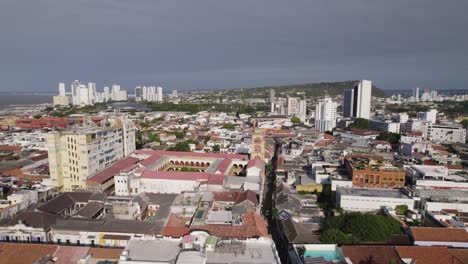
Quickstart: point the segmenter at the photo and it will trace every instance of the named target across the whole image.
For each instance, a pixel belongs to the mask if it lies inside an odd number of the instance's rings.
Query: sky
[[[67,83],[67,90],[73,80],[96,83],[99,90],[116,82],[129,91],[138,85],[158,85],[169,91],[173,89],[182,90],[250,87],[273,85],[366,79],[372,80],[376,86],[386,89],[411,89],[415,87],[438,89],[468,89],[468,0],[354,0],[340,1],[318,0],[116,0],[0,0],[0,92],[17,91],[56,92],[60,81]]]

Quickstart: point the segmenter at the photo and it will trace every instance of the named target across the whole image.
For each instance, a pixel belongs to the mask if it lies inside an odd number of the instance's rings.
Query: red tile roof
[[[397,252],[402,259],[409,259],[409,258],[413,260],[417,263],[432,264],[464,264],[461,260],[451,254],[451,253],[447,247],[437,247],[415,246],[396,246],[395,248]]]
[[[227,170],[232,162],[233,161],[229,158],[225,158],[219,165],[216,170],[217,171],[222,174],[224,174],[228,171]]]
[[[1,145],[0,146],[0,151],[14,151],[18,152],[22,150],[24,148],[20,146]]]
[[[459,228],[447,228],[425,227],[412,227],[411,232],[413,236],[415,241],[429,241],[452,242],[468,242],[468,233],[465,229]]]
[[[135,164],[140,160],[137,158],[132,157],[128,157],[124,159],[117,162],[110,167],[94,175],[87,179],[87,183],[102,183],[110,178],[114,176],[123,170],[134,164]]]
[[[252,167],[256,167],[262,169],[266,168],[265,167],[265,162],[263,160],[256,158],[257,159],[253,159],[248,162],[247,167],[248,168]]]
[[[404,264],[400,257],[393,246],[380,246],[364,245],[350,246],[346,245],[342,247],[344,257],[349,258],[352,263],[367,263],[384,264],[389,263],[400,264]]]

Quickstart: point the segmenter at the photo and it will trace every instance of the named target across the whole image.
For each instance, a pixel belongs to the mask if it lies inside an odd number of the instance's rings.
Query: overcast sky
[[[96,82],[99,90],[106,85],[118,83],[130,91],[137,85],[162,85],[166,90],[204,89],[257,86],[357,79],[371,79],[377,86],[387,89],[410,89],[416,86],[424,88],[468,88],[468,0],[350,0],[342,1],[320,0],[191,0],[184,1],[174,0],[0,0],[0,91],[57,91],[57,82],[67,82],[67,90],[71,81],[77,79],[83,82]]]

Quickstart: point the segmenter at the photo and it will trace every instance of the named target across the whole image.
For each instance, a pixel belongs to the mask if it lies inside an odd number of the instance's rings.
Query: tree
[[[467,129],[468,129],[468,119],[465,119],[461,121],[462,126]]]
[[[406,214],[406,213],[408,210],[408,206],[406,205],[397,205],[395,208],[396,214],[398,215],[402,215]]]
[[[366,129],[370,129],[370,125],[368,120],[363,118],[357,118],[353,123],[348,126],[351,128]]]
[[[347,213],[337,216],[333,216],[326,219],[323,224],[323,228],[324,232],[322,234],[321,241],[328,243],[343,243],[345,242],[351,244],[363,242],[386,242],[394,234],[401,234],[400,223],[396,220],[390,217],[366,213],[359,213]],[[340,233],[332,229],[337,229],[347,236],[346,241]]]
[[[234,130],[236,126],[235,124],[224,124],[222,127],[223,129]]]
[[[290,121],[295,124],[301,123],[301,120],[297,117],[292,117]]]
[[[217,145],[212,146],[212,152],[214,152],[219,153],[220,151],[220,145],[216,144]]]
[[[382,132],[375,138],[378,140],[382,140],[387,141],[393,145],[395,145],[399,143],[400,141],[401,135],[396,133],[388,132]]]
[[[149,141],[152,142],[161,142],[161,140],[159,136],[160,135],[155,133],[153,134],[149,137]]]
[[[331,229],[327,230],[321,235],[320,240],[322,243],[331,244],[353,244],[349,236],[348,236],[340,230],[336,228]]]
[[[183,139],[185,136],[186,135],[185,132],[178,131],[173,134],[175,135],[177,139]]]

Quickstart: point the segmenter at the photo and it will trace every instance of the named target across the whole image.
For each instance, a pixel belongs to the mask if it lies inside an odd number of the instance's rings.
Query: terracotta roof
[[[230,158],[225,158],[219,165],[215,170],[220,172],[218,173],[225,174],[230,165],[232,161]]]
[[[238,204],[244,201],[248,200],[252,202],[252,203],[256,205],[258,204],[258,200],[255,192],[251,191],[252,190],[248,190],[243,192],[238,191],[222,192],[217,192],[213,193],[213,199],[216,201],[231,202],[235,204]]]
[[[262,169],[266,168],[265,167],[265,162],[263,160],[256,158],[257,159],[253,159],[248,162],[247,167],[248,168],[252,167],[256,167]]]
[[[203,230],[208,232],[209,234],[223,238],[241,238],[264,237],[271,237],[268,233],[267,223],[265,219],[257,213],[250,211],[243,216],[243,225],[239,226],[213,225],[191,226],[190,230]]]
[[[1,145],[0,146],[0,151],[14,151],[18,152],[22,150],[24,148],[20,146]]]
[[[448,249],[451,255],[462,261],[462,263],[468,263],[468,249],[456,249],[450,248]]]
[[[189,233],[190,232],[190,228],[186,226],[187,222],[191,221],[191,217],[178,217],[178,216],[174,214],[170,214],[168,218],[166,226],[162,229],[162,234],[163,236],[176,237],[181,237]]]
[[[342,246],[343,253],[345,257],[349,258],[353,263],[366,263],[385,264],[391,262],[395,264],[404,264],[397,252],[393,246],[381,246],[364,245],[360,246]]]
[[[139,160],[138,158],[132,157],[128,157],[124,159],[117,162],[110,167],[90,177],[86,180],[88,184],[88,182],[102,183],[112,177],[119,173],[121,171],[138,162]]]
[[[47,255],[51,255],[59,248],[55,245],[37,244],[31,244],[9,243],[0,243],[0,264],[17,264],[32,263],[37,260]]]
[[[434,264],[464,264],[461,260],[451,254],[447,247],[437,247],[415,246],[396,246],[395,248],[398,254],[402,258],[410,258],[417,262],[415,263]]]
[[[468,233],[465,229],[457,228],[447,228],[425,227],[412,227],[411,230],[412,235],[415,241],[429,241],[452,242],[468,242]]]
[[[99,248],[93,247],[89,250],[88,254],[90,254],[94,259],[107,260],[118,260],[123,250],[124,249],[112,248]]]

